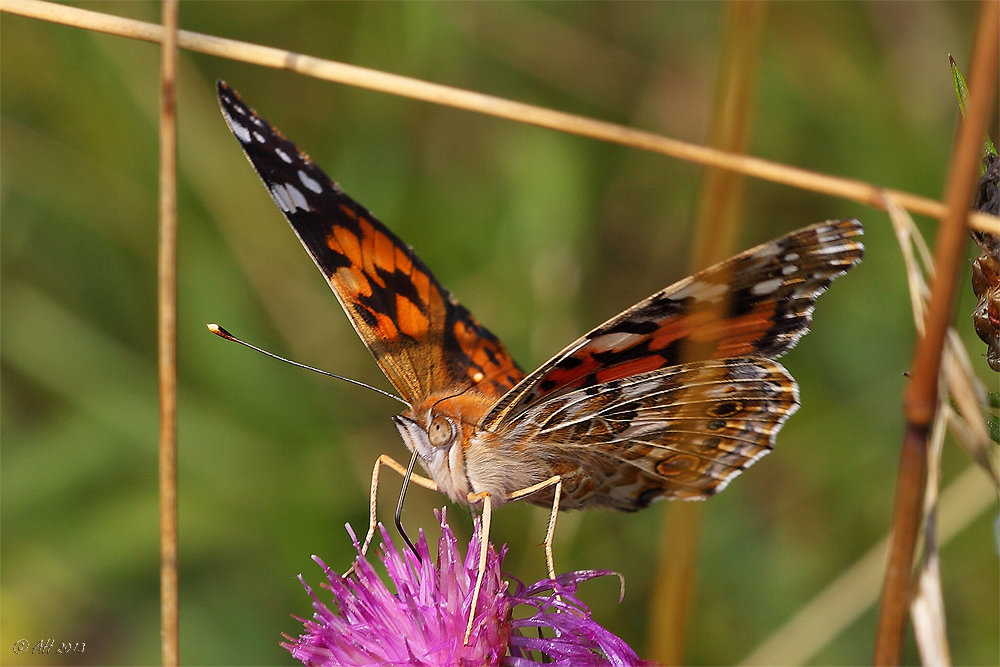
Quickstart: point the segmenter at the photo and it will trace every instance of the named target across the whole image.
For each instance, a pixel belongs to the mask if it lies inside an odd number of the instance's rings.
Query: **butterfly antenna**
[[[404,501],[409,482],[411,478],[417,458],[417,452],[414,451],[409,462],[406,472],[404,476],[401,490],[395,514],[395,526],[409,548],[417,558],[418,562],[422,562],[421,557],[405,531],[401,520]]]
[[[207,324],[209,331],[222,338],[242,345],[272,358],[285,362],[294,366],[309,370],[365,388],[395,400],[411,408],[409,403],[394,394],[354,379],[338,375],[287,359],[252,345],[236,337],[222,327],[216,324]]]

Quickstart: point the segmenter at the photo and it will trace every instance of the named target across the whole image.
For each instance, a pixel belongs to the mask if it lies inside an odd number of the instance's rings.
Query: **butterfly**
[[[405,444],[430,475],[425,484],[464,504],[484,503],[486,519],[491,506],[522,497],[533,504],[578,509],[600,506],[626,511],[638,510],[661,498],[704,499],[724,489],[730,481],[772,449],[778,431],[799,406],[797,383],[777,359],[809,331],[816,299],[839,276],[863,259],[862,225],[855,220],[821,222],[748,250],[659,291],[579,338],[529,375],[520,369],[502,343],[442,286],[413,250],[362,206],[345,194],[308,156],[241,101],[237,93],[219,81],[218,96],[225,119],[264,185],[325,278],[363,341],[408,408],[393,419]]]

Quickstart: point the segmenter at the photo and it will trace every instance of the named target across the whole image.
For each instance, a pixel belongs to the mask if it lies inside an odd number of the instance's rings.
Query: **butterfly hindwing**
[[[770,451],[780,427],[798,408],[797,385],[781,364],[759,356],[686,363],[576,390],[531,406],[504,426],[503,442],[532,442],[532,455],[549,462],[553,472],[562,476],[564,494],[560,505],[569,509],[599,505],[627,511],[641,509],[658,497],[704,499],[720,491],[736,476]],[[551,495],[540,494],[529,501],[543,505],[551,502]]]
[[[251,163],[310,256],[327,279],[353,325],[391,383],[408,403],[415,403],[442,389],[473,390],[497,399],[524,377],[499,340],[452,297],[411,249],[362,206],[346,195],[310,158],[242,102],[238,94],[221,81],[217,85],[220,105],[228,124]]]
[[[746,251],[665,288],[584,335],[523,380],[484,417],[480,427],[493,431],[502,430],[505,423],[535,404],[581,388],[589,387],[687,362],[748,356],[775,358],[787,352],[808,331],[816,299],[827,289],[832,281],[862,259],[864,247],[855,239],[864,232],[857,220],[820,222]]]

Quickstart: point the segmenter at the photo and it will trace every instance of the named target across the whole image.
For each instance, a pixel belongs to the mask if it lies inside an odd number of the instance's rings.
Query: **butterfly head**
[[[466,451],[476,432],[476,425],[489,406],[490,401],[477,393],[467,392],[462,394],[433,397],[392,418],[406,446],[418,455],[423,466],[438,485],[453,501],[464,502],[472,489],[467,475],[466,464]]]

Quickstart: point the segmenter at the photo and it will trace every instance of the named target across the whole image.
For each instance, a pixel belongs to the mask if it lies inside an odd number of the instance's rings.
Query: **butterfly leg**
[[[562,483],[560,475],[555,475],[547,480],[510,494],[508,500],[514,500],[555,485],[554,497],[544,542],[549,579],[555,579],[554,564],[552,546],[560,500]]]
[[[468,498],[469,503],[474,504],[482,499],[483,505],[482,525],[480,531],[480,547],[478,571],[464,642],[467,646],[471,632],[476,613],[476,608],[485,571],[489,541],[492,509],[491,505],[490,494],[486,491],[478,493],[469,493]]]
[[[366,553],[373,538],[377,525],[376,509],[377,505],[377,494],[380,470],[383,465],[395,471],[405,478],[406,468],[388,455],[382,454],[377,460],[373,468],[370,496],[370,503],[369,528],[361,550],[362,555]],[[417,484],[433,491],[439,491],[437,484],[432,480],[416,474],[412,474],[410,479]]]

